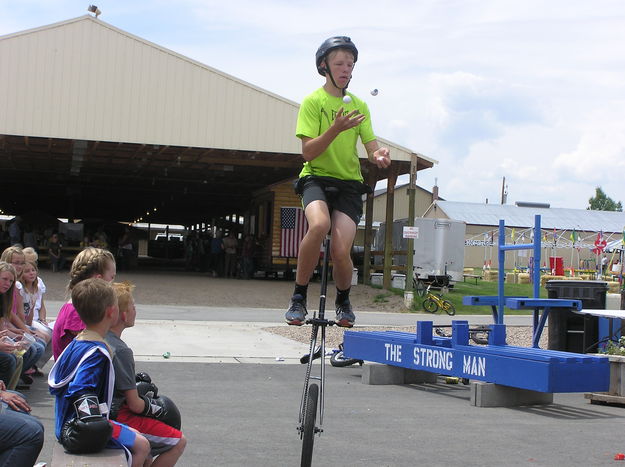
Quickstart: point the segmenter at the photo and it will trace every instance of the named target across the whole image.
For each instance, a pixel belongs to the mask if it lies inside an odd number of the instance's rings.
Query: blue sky
[[[418,183],[429,190],[437,178],[441,196],[449,200],[500,203],[502,177],[506,178],[509,205],[517,201],[549,202],[554,207],[585,208],[597,185],[615,200],[625,201],[625,1],[536,0],[516,1],[503,0],[337,1],[235,1],[188,0],[94,1],[102,11],[101,20],[275,93],[298,102],[323,82],[314,67],[314,52],[326,36],[350,35],[361,52],[349,90],[368,100],[376,134],[440,162],[432,169],[420,172]],[[72,0],[0,0],[0,35],[49,24],[85,14],[89,3]],[[380,89],[377,97],[369,95],[372,88]]]

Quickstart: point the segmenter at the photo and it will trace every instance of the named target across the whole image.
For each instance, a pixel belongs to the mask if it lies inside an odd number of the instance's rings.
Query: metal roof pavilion
[[[0,185],[7,194],[0,204],[0,209],[11,215],[23,214],[35,209],[55,217],[75,219],[99,219],[189,225],[216,221],[227,216],[249,214],[253,198],[267,186],[297,177],[302,165],[301,142],[295,135],[298,104],[87,15],[73,19],[0,37]],[[416,157],[417,171],[432,167],[436,161],[379,138],[392,151],[393,169],[399,175],[409,172],[412,159]],[[362,172],[372,182],[389,177],[391,170],[379,170],[367,161],[365,148],[359,145]]]
[[[541,214],[541,228],[546,229],[615,232],[622,232],[625,227],[625,213],[621,212],[601,211],[563,208],[525,207],[517,206],[436,200],[428,210],[426,214],[434,210],[440,210],[448,218],[465,222],[472,225],[497,226],[500,219],[504,219],[506,227],[527,228],[534,227],[534,215]]]

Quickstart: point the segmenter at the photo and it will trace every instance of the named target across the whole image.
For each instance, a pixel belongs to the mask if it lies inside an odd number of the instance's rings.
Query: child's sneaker
[[[290,303],[289,308],[285,315],[286,322],[290,325],[302,326],[305,322],[305,317],[307,314],[305,299],[302,295],[296,294],[291,299]]]
[[[351,304],[348,300],[336,306],[336,324],[341,327],[351,328],[355,321],[355,316],[352,310]]]

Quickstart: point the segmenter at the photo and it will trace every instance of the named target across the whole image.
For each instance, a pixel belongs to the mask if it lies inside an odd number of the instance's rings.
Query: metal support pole
[[[498,317],[497,324],[503,324],[504,307],[505,301],[504,291],[505,269],[505,248],[505,231],[504,220],[499,220],[498,259]]]

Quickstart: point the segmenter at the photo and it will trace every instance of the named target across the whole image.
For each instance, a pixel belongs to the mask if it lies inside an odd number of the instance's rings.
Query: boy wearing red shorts
[[[135,374],[135,363],[132,351],[121,338],[122,331],[135,325],[136,310],[132,294],[134,286],[127,282],[112,284],[119,302],[119,317],[106,336],[106,341],[114,350],[113,365],[115,372],[115,386],[111,414],[114,419],[137,430],[149,441],[152,455],[156,456],[152,464],[153,467],[174,466],[183,453],[186,445],[186,439],[180,429],[180,418],[178,410],[172,402],[164,396],[158,396],[158,389],[151,381],[148,375],[144,373]]]

